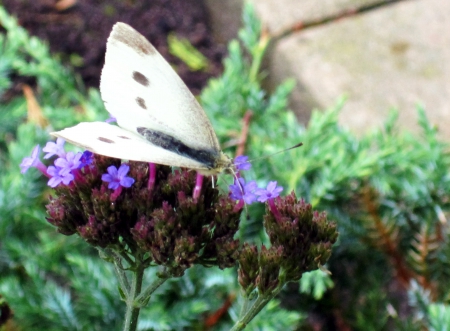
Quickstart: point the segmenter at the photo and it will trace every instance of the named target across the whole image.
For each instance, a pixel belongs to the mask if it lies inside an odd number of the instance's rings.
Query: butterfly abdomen
[[[212,169],[217,166],[217,161],[220,157],[220,151],[214,150],[210,150],[193,148],[188,146],[180,140],[174,137],[159,131],[157,131],[147,128],[139,127],[135,130],[141,135],[148,141],[153,144],[166,150],[168,150],[178,154],[178,155],[186,157],[204,164],[206,168]]]

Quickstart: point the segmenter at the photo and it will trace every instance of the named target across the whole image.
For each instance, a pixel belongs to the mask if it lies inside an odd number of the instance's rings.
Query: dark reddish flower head
[[[120,160],[94,155],[88,166],[79,170],[84,180],[73,179],[71,186],[59,185],[55,187],[55,195],[47,206],[49,222],[56,226],[61,233],[68,235],[76,233],[94,246],[116,248],[121,247],[126,250],[139,250],[151,256],[151,262],[165,266],[175,276],[181,276],[185,269],[196,264],[226,268],[234,265],[238,254],[239,242],[233,238],[238,228],[240,212],[233,209],[237,203],[226,195],[220,195],[218,190],[212,187],[211,178],[206,178],[198,197],[194,198],[192,194],[196,181],[196,175],[194,171],[182,170],[173,171],[170,167],[138,162],[120,165]],[[152,186],[148,184],[150,173],[152,178]],[[68,163],[67,168],[75,166]]]

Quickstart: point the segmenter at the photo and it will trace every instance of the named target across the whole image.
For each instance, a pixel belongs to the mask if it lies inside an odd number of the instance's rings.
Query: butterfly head
[[[220,152],[219,157],[215,160],[214,165],[215,166],[205,169],[198,169],[199,173],[205,176],[212,176],[217,175],[223,172],[234,174],[236,173],[236,168],[233,162],[227,155],[222,152]]]

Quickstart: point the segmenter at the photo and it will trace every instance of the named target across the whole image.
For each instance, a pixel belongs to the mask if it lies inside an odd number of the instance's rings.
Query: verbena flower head
[[[57,227],[58,231],[67,235],[78,234],[92,245],[104,248],[109,247],[126,251],[132,248],[150,256],[148,263],[163,265],[172,276],[181,276],[187,268],[195,264],[225,268],[234,266],[239,252],[239,241],[234,239],[239,223],[240,211],[233,210],[236,203],[226,194],[220,195],[218,189],[212,187],[211,178],[205,177],[205,182],[198,197],[194,199],[192,195],[196,180],[195,172],[187,170],[172,171],[171,167],[138,162],[120,165],[120,160],[94,155],[91,165],[80,170],[84,180],[80,181],[75,178],[76,185],[65,186],[61,184],[55,188],[55,195],[46,207],[49,215],[48,221]],[[149,172],[153,173],[154,181],[152,185],[148,186]],[[124,190],[120,195],[115,195],[114,186]],[[113,185],[109,190],[102,179]],[[122,188],[127,186],[134,181],[130,188]],[[150,172],[150,166],[155,168]]]
[[[283,261],[281,265],[284,269],[285,277],[291,280],[298,280],[301,276],[303,272],[314,270],[320,266],[325,264],[331,254],[331,247],[337,239],[338,234],[336,224],[327,220],[327,216],[325,212],[321,212],[313,211],[312,206],[302,199],[298,200],[293,191],[290,195],[273,199],[274,204],[278,212],[278,216],[272,212],[271,208],[267,207],[267,212],[264,218],[264,224],[272,246],[283,247]]]
[[[64,152],[62,141],[52,145],[47,144],[47,152],[59,156],[54,166],[49,166],[45,172],[50,179],[48,184],[56,190],[47,207],[48,216],[47,220],[65,235],[77,234],[94,246],[135,254],[139,249],[142,255],[149,256],[146,263],[162,265],[171,276],[181,276],[187,268],[195,264],[225,268],[232,267],[239,258],[239,280],[247,294],[257,288],[262,294],[274,291],[287,281],[299,279],[303,272],[312,270],[325,263],[330,255],[332,243],[337,239],[336,226],[326,221],[326,215],[311,211],[311,206],[297,200],[293,193],[286,197],[278,197],[282,189],[275,181],[270,182],[265,189],[258,189],[255,181],[246,182],[243,178],[237,178],[227,194],[222,194],[212,185],[210,177],[205,177],[203,185],[199,185],[195,172],[187,170],[174,170],[166,166],[137,162],[122,164],[120,160],[105,157],[86,152],[82,153]],[[240,242],[234,238],[237,231],[243,203],[250,204],[256,201],[259,195],[258,201],[267,201],[264,224],[272,245],[269,249],[264,246],[259,250],[254,246],[247,245],[240,249]],[[23,171],[36,164],[40,146],[36,146],[31,156],[24,159],[21,165]]]
[[[261,294],[269,294],[277,290],[287,282],[299,280],[304,272],[315,270],[326,263],[331,254],[331,247],[336,242],[338,234],[336,224],[327,220],[326,213],[313,211],[311,205],[302,200],[298,200],[293,192],[285,197],[270,198],[277,213],[274,213],[268,202],[266,206],[266,213],[264,217],[264,226],[271,243],[270,249],[263,245],[259,251],[255,245],[244,246],[239,257],[239,283],[247,295],[256,287]]]
[[[65,140],[61,138],[57,138],[56,143],[52,141],[48,142],[47,143],[45,147],[44,146],[43,151],[47,153],[44,157],[44,159],[48,159],[53,156],[55,156],[64,157],[66,153],[64,149]]]
[[[132,178],[127,176],[129,170],[129,166],[126,164],[122,164],[118,169],[113,165],[107,168],[107,174],[102,174],[102,180],[109,183],[108,186],[109,189],[114,189],[114,190],[119,188],[119,186],[127,188],[131,187],[131,185],[136,181]]]

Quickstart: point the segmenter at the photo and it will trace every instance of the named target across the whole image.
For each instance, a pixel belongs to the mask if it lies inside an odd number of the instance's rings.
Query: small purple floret
[[[65,185],[69,185],[72,180],[74,179],[74,175],[70,173],[62,173],[61,171],[62,169],[58,167],[53,166],[49,166],[47,170],[48,175],[52,176],[48,182],[48,185],[53,188],[57,186],[62,182]]]
[[[80,159],[80,163],[81,163],[79,167],[80,169],[86,166],[91,164],[93,161],[93,153],[87,150],[83,152],[81,157]]]
[[[20,165],[22,174],[26,173],[27,170],[31,167],[35,167],[38,165],[39,161],[40,146],[38,145],[36,145],[32,152],[31,157],[25,157]]]
[[[266,189],[256,189],[255,194],[259,196],[257,200],[260,202],[265,202],[270,199],[277,198],[283,189],[283,187],[279,186],[277,186],[277,181],[272,181],[268,184]]]
[[[61,169],[60,172],[63,175],[69,174],[72,170],[75,170],[80,168],[81,162],[80,160],[83,154],[80,152],[76,153],[72,152],[67,152],[67,154],[63,157],[61,157],[56,160],[55,160],[54,164]]]
[[[238,180],[235,179],[235,184],[229,186],[229,187],[231,194],[231,198],[235,200],[242,200],[248,205],[249,205],[256,201],[256,196],[253,192],[257,189],[257,185],[255,181],[251,181],[247,183],[244,182],[246,181],[242,178],[238,178]]]
[[[117,122],[117,119],[110,114],[110,117],[104,121],[107,123],[116,122]]]
[[[234,160],[234,164],[236,168],[238,171],[243,170],[249,170],[251,167],[251,163],[247,162],[248,158],[248,156],[243,155],[236,157]]]
[[[65,157],[66,152],[65,152],[64,148],[65,140],[61,138],[57,138],[56,143],[54,142],[47,142],[46,146],[42,150],[47,153],[44,157],[44,159],[47,159],[55,155],[59,156],[60,157]]]
[[[107,174],[102,174],[102,180],[109,183],[107,188],[115,190],[121,186],[126,188],[130,187],[136,181],[132,178],[126,176],[129,170],[129,166],[123,163],[118,170],[115,166],[111,166],[107,168]]]

